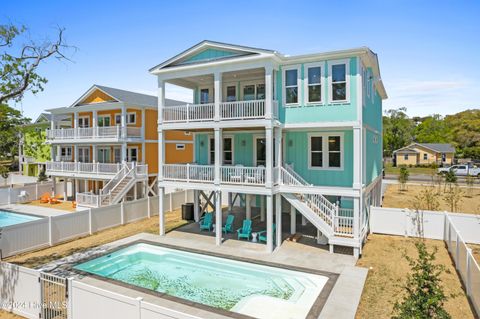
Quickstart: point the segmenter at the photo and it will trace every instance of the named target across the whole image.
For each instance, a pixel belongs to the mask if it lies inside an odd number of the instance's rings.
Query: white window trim
[[[313,170],[329,170],[344,171],[344,132],[323,132],[321,133],[308,133],[308,169]],[[329,160],[328,139],[329,136],[340,136],[340,167],[329,167]],[[313,167],[311,164],[311,137],[322,137],[322,167]]]
[[[136,161],[137,163],[141,162],[139,157],[140,157],[139,151],[139,147],[137,146],[128,146],[127,149],[127,161],[130,162],[132,161],[130,160],[131,156],[130,152],[132,149],[136,149],[136,155],[137,159]]]
[[[244,94],[244,87],[246,86],[253,85],[254,87],[254,93],[255,99],[253,100],[257,100],[257,94],[258,94],[257,90],[257,86],[260,85],[264,85],[265,87],[265,80],[263,79],[259,79],[257,80],[252,80],[244,81],[240,82],[240,92],[237,93],[239,93],[240,101],[245,101]],[[265,99],[260,99],[263,100]]]
[[[62,146],[60,150],[60,156],[67,158],[70,157],[71,160],[72,156],[72,147],[70,146]],[[65,149],[65,155],[62,155],[62,154]]]
[[[113,122],[114,126],[121,125],[122,120],[121,117],[122,117],[121,113],[115,113],[113,116]],[[120,123],[117,124],[116,121],[116,117],[119,116],[120,116]]]
[[[112,120],[110,115],[108,114],[99,114],[101,115],[97,115],[97,126],[99,126],[98,123],[99,125],[99,121],[102,117],[102,119],[108,118],[110,123],[109,123],[110,125],[108,126],[112,126]]]
[[[88,155],[85,162],[89,163],[91,158],[90,153],[90,147],[78,147],[77,150],[78,153],[77,156],[78,161],[80,161],[81,157],[80,156],[80,150],[82,150],[83,156],[84,158],[85,156],[85,152]]]
[[[235,152],[234,148],[235,140],[233,135],[226,135],[222,136],[223,139],[227,138],[231,138],[232,142],[232,163],[231,165],[235,165]],[[211,139],[215,139],[213,135],[209,135],[208,140],[208,163],[209,165],[213,165],[215,164],[211,162],[210,155],[211,143]],[[223,149],[222,151],[222,161],[221,166],[225,165],[229,165],[231,164],[226,164],[222,163],[224,162]],[[222,142],[222,146],[223,148],[223,144]]]
[[[201,90],[206,89],[210,90],[209,91],[209,98],[207,102],[203,104],[209,104],[214,103],[214,87],[212,86],[201,86],[199,87],[198,88],[198,104],[201,104]]]
[[[116,160],[115,157],[115,153],[116,151],[120,151],[119,161],[118,163],[120,163],[122,162],[122,154],[121,147],[116,146],[114,147],[113,148],[113,163],[117,163],[115,160]]]
[[[302,98],[301,93],[301,67],[300,63],[295,65],[291,65],[285,66],[282,70],[282,103],[284,107],[296,107],[301,105]],[[297,70],[297,91],[298,89],[297,98],[297,103],[291,103],[287,104],[286,101],[286,72],[290,70]]]
[[[258,139],[266,139],[266,138],[265,134],[257,134],[253,135],[253,160],[252,162],[256,168],[258,166],[257,161],[257,143],[256,143]]]
[[[324,100],[325,94],[324,95],[325,81],[325,62],[323,61],[319,61],[321,62],[308,63],[304,65],[304,84],[305,100],[305,104],[308,105],[322,105],[324,104]],[[320,92],[321,92],[320,101],[313,102],[309,102],[309,84],[308,69],[315,67],[320,67],[320,87],[321,85]]]
[[[225,82],[223,83],[222,94],[222,102],[227,102],[227,87],[235,87],[235,97],[235,102],[239,100],[238,83],[239,82]],[[230,101],[230,102],[234,102],[234,101]]]
[[[135,112],[128,112],[127,115],[126,123],[127,125],[129,124],[136,125],[137,119],[137,113]],[[134,118],[135,120],[134,122],[130,122],[130,115],[131,115],[134,114]]]
[[[184,151],[186,148],[185,144],[179,143],[177,143],[176,146],[176,150]]]
[[[331,104],[345,104],[350,102],[350,60],[348,59],[343,59],[339,60],[336,60],[328,61],[328,82],[329,102]],[[334,65],[338,65],[341,64],[345,64],[346,79],[346,99],[344,100],[333,100],[333,93],[332,72],[332,68]]]
[[[79,116],[77,120],[76,127],[80,128],[80,124],[79,124],[81,119],[84,120],[84,119],[88,119],[88,126],[86,126],[86,128],[91,127],[92,124],[90,120],[90,116],[86,115],[82,116]]]

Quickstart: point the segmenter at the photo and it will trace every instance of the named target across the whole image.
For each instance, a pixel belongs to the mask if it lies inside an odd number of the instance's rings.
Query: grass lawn
[[[414,209],[413,205],[416,201],[415,196],[419,194],[422,189],[433,186],[427,185],[415,185],[407,184],[407,190],[403,191],[399,191],[399,185],[395,184],[388,185],[384,196],[383,207],[402,208],[407,208]],[[474,214],[480,214],[480,188],[473,188],[470,196],[466,187],[461,188],[464,193],[462,199],[459,204],[458,212]],[[440,204],[439,211],[450,211],[450,208],[448,204],[443,198],[443,194],[439,194],[438,199]],[[442,193],[443,191],[443,185],[442,187]]]
[[[362,258],[358,260],[357,266],[369,268],[368,275],[355,318],[391,318],[394,303],[398,300],[402,290],[401,286],[405,281],[405,276],[410,270],[408,263],[403,256],[405,252],[410,256],[416,256],[416,250],[414,246],[414,239],[397,236],[375,235],[370,235],[363,251]],[[430,251],[433,247],[437,247],[436,262],[445,266],[447,271],[442,275],[442,282],[445,294],[451,296],[445,305],[446,311],[454,318],[460,318],[464,319],[475,318],[474,313],[470,306],[454,266],[443,241],[433,240],[427,240],[427,246]]]
[[[420,174],[424,174],[431,175],[437,172],[435,171],[437,170],[427,167],[407,167],[408,170],[411,175]],[[390,165],[386,165],[385,168],[385,172],[386,174],[390,174],[399,175],[400,169],[400,167],[394,167]]]

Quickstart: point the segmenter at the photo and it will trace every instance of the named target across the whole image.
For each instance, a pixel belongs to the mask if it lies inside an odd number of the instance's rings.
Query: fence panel
[[[471,292],[470,297],[475,309],[477,313],[477,315],[480,314],[480,268],[478,264],[474,259],[472,255],[470,255],[469,254],[471,263],[469,264],[471,265],[470,270],[470,282]]]
[[[147,199],[140,199],[140,200],[129,202],[125,202],[124,205],[124,214],[125,222],[127,223],[142,219],[148,217],[148,212]]]
[[[116,205],[108,206],[97,208],[91,209],[92,213],[92,232],[100,231],[104,229],[121,225],[121,210],[120,203]]]
[[[185,191],[177,191],[179,192],[170,193],[170,194],[172,197],[172,205],[171,209],[173,210],[177,209],[181,207],[181,205],[185,203]]]
[[[150,198],[151,211],[151,215],[153,216],[157,216],[159,211],[158,212],[159,203],[158,196],[155,196]]]
[[[467,282],[468,278],[467,277],[467,248],[466,244],[462,241],[458,241],[458,249],[457,268],[463,282]]]
[[[71,214],[67,214],[56,216],[51,218],[52,224],[52,240],[53,244],[89,234],[89,210],[79,211]]]
[[[14,255],[14,254],[50,245],[49,244],[49,222],[48,218],[43,218],[41,219],[4,227],[2,230],[2,235],[0,240],[3,257]]]
[[[0,265],[0,291],[1,299],[0,307],[5,310],[12,312],[23,317],[32,318],[39,318],[39,310],[38,306],[41,299],[40,294],[39,271],[3,262]]]

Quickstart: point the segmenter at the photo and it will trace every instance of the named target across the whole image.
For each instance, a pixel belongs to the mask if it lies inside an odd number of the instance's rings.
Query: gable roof
[[[440,153],[454,153],[455,151],[455,146],[454,148],[451,144],[445,143],[415,143],[411,145],[417,145],[422,146],[424,147]]]
[[[393,152],[396,153],[417,153],[419,152],[415,150],[415,149],[407,147],[406,147],[399,149]]]

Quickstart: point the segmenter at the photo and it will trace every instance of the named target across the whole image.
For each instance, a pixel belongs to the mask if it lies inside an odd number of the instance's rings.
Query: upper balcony
[[[118,126],[88,127],[64,128],[47,130],[46,135],[48,142],[53,142],[60,143],[67,142],[69,143],[74,142],[117,142],[141,139],[142,137],[142,129],[139,127],[124,127],[117,125]]]

